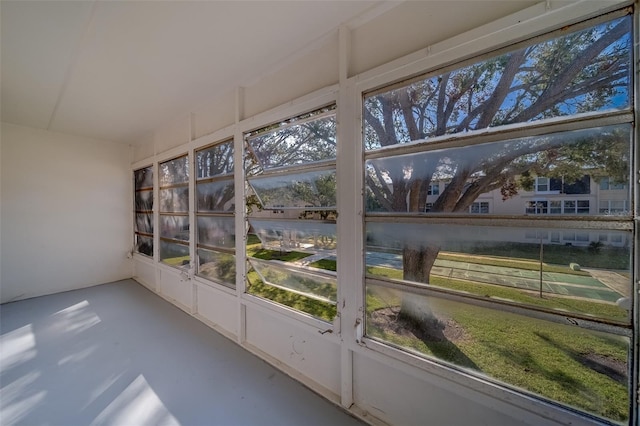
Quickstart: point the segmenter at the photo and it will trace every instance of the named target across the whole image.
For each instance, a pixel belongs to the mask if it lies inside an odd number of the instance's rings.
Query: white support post
[[[357,328],[360,304],[358,294],[362,292],[362,227],[360,213],[362,209],[361,176],[361,149],[358,141],[359,125],[355,112],[357,105],[355,86],[348,78],[350,58],[350,29],[343,25],[339,30],[339,89],[337,107],[337,130],[338,136],[337,175],[338,179],[337,196],[338,213],[337,226],[338,239],[337,254],[339,261],[337,269],[338,283],[338,311],[340,316],[341,360],[341,405],[348,409],[354,404],[353,391],[353,353],[352,348],[357,338]]]
[[[236,92],[234,144],[234,176],[235,198],[235,221],[236,239],[235,243],[236,257],[236,290],[237,312],[237,342],[242,345],[246,339],[246,322],[245,307],[242,301],[242,296],[245,292],[246,288],[246,220],[245,218],[246,212],[244,164],[244,147],[243,134],[238,125],[243,118],[244,114],[244,89],[241,87],[237,87]]]

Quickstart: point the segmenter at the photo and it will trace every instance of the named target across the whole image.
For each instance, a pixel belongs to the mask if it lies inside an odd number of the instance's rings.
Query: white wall
[[[130,166],[130,146],[2,123],[1,130],[1,190],[2,196],[0,229],[2,233],[1,246],[1,279],[0,302],[5,302],[85,287],[126,278],[133,276],[132,263],[126,256],[132,245],[132,182]]]

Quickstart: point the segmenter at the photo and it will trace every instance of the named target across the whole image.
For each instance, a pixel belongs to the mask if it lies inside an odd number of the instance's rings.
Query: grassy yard
[[[627,420],[629,399],[625,374],[628,345],[627,339],[597,333],[575,327],[556,324],[516,315],[443,300],[423,299],[440,321],[457,330],[453,337],[440,339],[411,331],[412,327],[402,322],[399,315],[402,295],[394,290],[370,286],[367,290],[367,335],[422,354],[428,355],[496,379],[517,387],[616,421]],[[397,315],[388,317],[382,322],[374,317],[383,310]],[[410,295],[414,300],[420,296]]]

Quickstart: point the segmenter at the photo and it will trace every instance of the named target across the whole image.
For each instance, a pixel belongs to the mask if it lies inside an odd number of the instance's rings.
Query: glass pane
[[[539,228],[511,228],[456,225],[369,222],[366,226],[366,273],[372,276],[423,283],[457,291],[551,309],[573,312],[624,322],[630,322],[629,308],[632,290],[631,272],[632,232],[603,230],[561,230],[563,237],[561,241],[549,237],[549,233],[559,231]],[[608,235],[608,241],[619,240],[618,244],[603,242],[602,235]]]
[[[272,132],[264,134],[248,139],[248,143],[262,168],[266,170],[273,168],[304,164],[333,159],[336,157],[336,129],[335,116],[333,115],[315,120],[280,128]]]
[[[288,220],[266,220],[250,219],[249,222],[251,228],[259,238],[263,249],[283,251],[296,251],[316,253],[329,251],[328,256],[333,252],[334,256],[337,244],[336,224],[316,221]],[[335,256],[331,257],[335,262]]]
[[[186,155],[182,157],[159,164],[160,182],[160,187],[165,186],[183,183],[188,183],[189,171],[188,159]]]
[[[168,265],[178,267],[187,266],[190,264],[189,247],[186,245],[175,243],[167,242],[160,240],[160,258],[162,262]]]
[[[139,190],[145,188],[153,188],[153,167],[149,167],[134,171],[134,182],[135,190]]]
[[[264,209],[278,209],[293,208],[317,210],[324,209],[336,209],[336,175],[335,170],[327,170],[285,175],[280,175],[268,177],[254,178],[250,179],[249,183],[259,198]]]
[[[496,199],[492,214],[549,214],[548,200],[561,200],[571,196],[561,190],[553,194],[536,194],[536,173],[541,170],[548,174],[557,174],[567,182],[583,181],[586,170],[591,173],[590,179],[598,179],[603,174],[615,174],[620,180],[629,181],[631,125],[623,124],[512,140],[366,160],[367,212],[419,213],[425,211],[426,202],[431,204],[429,213],[468,213],[470,205],[481,195]],[[429,195],[428,190],[433,183],[442,183],[443,190],[437,195]],[[594,189],[593,197],[599,196],[595,184],[589,186]],[[626,199],[630,200],[630,191],[626,190]],[[595,207],[591,214],[600,214]],[[588,214],[589,210],[582,209],[580,213]]]
[[[315,273],[311,271],[305,271],[296,269],[266,261],[251,258],[249,261],[251,265],[257,273],[263,283],[278,288],[300,294],[310,298],[335,305],[337,298],[336,278]]]
[[[153,257],[153,238],[148,237],[139,235],[136,235],[136,244],[135,251],[141,254],[147,255],[148,256]]]
[[[150,191],[139,191],[135,192],[135,197],[134,195],[135,203],[135,211],[153,211],[153,191],[149,190]]]
[[[197,199],[197,210],[201,212],[229,212],[234,210],[235,206],[234,193],[234,184],[233,180],[223,180],[207,183],[199,183],[196,185]]]
[[[188,187],[179,187],[181,188],[162,189],[159,191],[160,205],[160,212],[169,212],[184,213],[188,212],[188,197],[189,191]]]
[[[233,141],[229,141],[221,144],[216,145],[206,149],[202,150],[196,152],[196,165],[197,177],[198,179],[203,178],[213,177],[225,174],[231,174],[234,172],[234,168],[233,155],[234,157]]]
[[[198,275],[223,284],[228,287],[235,288],[236,271],[235,256],[231,254],[202,249],[198,249]]]
[[[235,249],[235,219],[233,216],[225,217],[211,217],[199,216],[197,219],[198,243],[210,246]]]
[[[364,136],[366,149],[372,150],[386,146],[450,134],[585,112],[628,108],[630,104],[631,37],[632,15],[618,19],[531,46],[442,74],[433,76],[387,92],[366,97],[364,103]]]
[[[466,304],[394,290],[367,284],[366,293],[366,335],[405,349],[456,365],[474,374],[488,377],[611,420],[623,422],[629,419],[629,366],[627,357],[630,342],[628,338],[588,330]]]
[[[153,214],[136,214],[136,231],[149,234],[153,234]]]
[[[189,220],[188,216],[170,216],[160,215],[160,236],[162,237],[185,241],[189,241]]]

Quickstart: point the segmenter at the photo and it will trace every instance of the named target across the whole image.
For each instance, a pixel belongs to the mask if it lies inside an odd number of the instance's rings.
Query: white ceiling
[[[1,23],[1,121],[22,125],[120,142],[133,143],[168,120],[186,112],[193,106],[255,80],[284,60],[335,29],[342,23],[389,8],[389,3],[377,1],[202,1],[198,2],[176,1],[2,1],[0,5]]]

